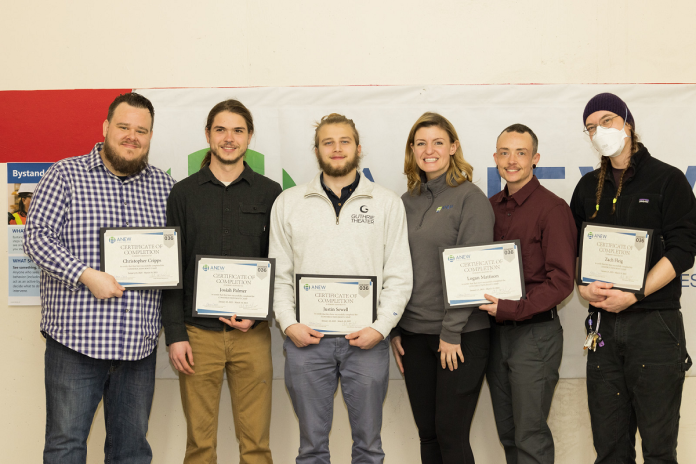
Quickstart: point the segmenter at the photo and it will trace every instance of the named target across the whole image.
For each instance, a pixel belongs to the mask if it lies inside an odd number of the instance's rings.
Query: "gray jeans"
[[[296,464],[330,464],[328,440],[332,424],[334,397],[340,378],[343,395],[348,411],[353,441],[352,452],[352,463],[380,464],[385,459],[381,441],[382,409],[388,386],[389,364],[389,338],[380,342],[371,350],[363,350],[349,345],[348,340],[342,337],[328,337],[321,340],[319,344],[298,349],[288,337],[283,344],[287,356],[285,364],[285,380],[300,426],[300,445]]]
[[[554,446],[552,434],[546,422],[549,413],[554,391],[559,378],[558,372],[562,356],[563,340],[563,330],[557,317],[550,321],[514,326],[501,326],[493,323],[491,329],[491,343],[487,373],[487,380],[489,385],[496,424],[500,440],[505,450],[507,464],[545,464],[554,462]]]

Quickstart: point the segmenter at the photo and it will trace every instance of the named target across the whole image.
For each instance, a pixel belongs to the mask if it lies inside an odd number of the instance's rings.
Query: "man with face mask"
[[[597,458],[594,463],[635,462],[635,435],[638,428],[642,439],[643,456],[646,463],[677,463],[676,451],[681,400],[685,373],[692,363],[686,349],[684,327],[680,310],[681,282],[679,276],[693,266],[696,252],[696,198],[684,174],[678,169],[652,157],[635,133],[635,121],[625,102],[615,95],[605,92],[592,98],[584,109],[583,122],[594,146],[601,155],[600,168],[582,177],[574,191],[570,206],[579,232],[584,222],[653,230],[653,244],[643,295],[612,289],[612,284],[597,281],[579,287],[580,295],[589,302],[589,314],[585,324],[586,330],[600,332],[602,342],[593,350],[589,350],[587,364],[588,403]]]
[[[44,463],[86,463],[86,443],[97,406],[103,397],[106,423],[105,461],[113,463],[143,464],[151,462],[152,453],[146,437],[154,389],[156,350],[160,328],[160,308],[161,292],[157,290],[125,290],[112,275],[100,271],[100,227],[164,227],[166,223],[166,200],[175,181],[167,174],[147,163],[155,111],[149,100],[135,92],[118,96],[110,106],[103,127],[104,142],[96,144],[89,154],[65,159],[54,164],[35,189],[24,233],[24,252],[41,268],[41,291],[42,313],[40,329],[46,340],[45,364],[46,424]]]

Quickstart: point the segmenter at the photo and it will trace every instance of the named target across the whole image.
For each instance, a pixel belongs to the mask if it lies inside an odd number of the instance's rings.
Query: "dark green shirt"
[[[254,172],[245,161],[242,174],[227,187],[214,176],[207,166],[173,186],[167,204],[167,226],[180,226],[181,233],[183,276],[183,290],[163,290],[162,316],[167,344],[188,340],[185,323],[202,329],[219,331],[230,328],[215,318],[192,317],[196,255],[208,255],[246,257],[268,257],[268,249],[270,216],[273,203],[282,190],[278,183]]]

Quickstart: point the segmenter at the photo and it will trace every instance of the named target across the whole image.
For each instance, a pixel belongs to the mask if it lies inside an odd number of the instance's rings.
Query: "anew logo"
[[[604,234],[600,234],[600,233],[593,234],[593,232],[588,232],[588,239],[590,239],[590,240],[594,238],[601,239],[606,239],[608,235]]]
[[[315,290],[325,290],[327,286],[323,285],[314,285],[306,284],[302,287],[306,290],[304,291]]]
[[[453,262],[456,260],[467,260],[471,258],[471,255],[465,254],[461,255],[449,255],[448,260],[449,262]]]
[[[109,243],[124,242],[129,242],[131,241],[131,237],[111,237],[107,240],[109,240]]]
[[[453,208],[453,205],[449,205],[445,206],[441,206],[437,207],[436,212],[437,213],[441,212],[440,211],[449,209]]]
[[[210,266],[206,264],[204,264],[202,269],[207,272],[208,270],[223,271],[225,270],[225,266],[221,265]]]

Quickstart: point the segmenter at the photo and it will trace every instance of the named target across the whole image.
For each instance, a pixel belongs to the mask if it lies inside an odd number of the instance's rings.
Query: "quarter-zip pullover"
[[[283,331],[290,325],[297,323],[295,309],[295,274],[353,275],[377,276],[377,320],[370,326],[386,337],[399,320],[411,293],[412,283],[412,270],[408,243],[405,212],[401,200],[391,191],[361,177],[356,189],[344,203],[337,215],[329,198],[321,185],[320,173],[311,182],[285,190],[276,200],[271,215],[269,256],[276,259],[274,310],[277,321]]]
[[[440,263],[439,247],[463,246],[493,242],[494,215],[490,203],[480,188],[468,181],[451,188],[446,182],[446,173],[437,178],[421,184],[420,195],[412,195],[407,192],[402,197],[407,215],[409,243],[413,266],[414,282],[413,292],[398,327],[410,332],[424,334],[439,334],[443,341],[453,344],[461,343],[461,333],[489,328],[488,314],[476,308],[465,308],[445,309]]]

